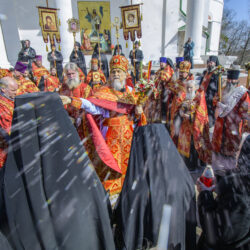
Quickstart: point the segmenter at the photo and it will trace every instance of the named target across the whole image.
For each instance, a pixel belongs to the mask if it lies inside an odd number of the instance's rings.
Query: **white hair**
[[[77,64],[70,62],[71,63],[67,63],[64,68],[64,69],[65,74],[68,70],[72,70],[78,72],[78,68]]]
[[[0,79],[0,86],[1,90],[2,88],[6,88],[8,85],[8,79],[7,81],[6,77],[4,77]]]
[[[68,70],[72,70],[76,72],[76,77],[73,79],[67,79],[66,82],[67,85],[71,90],[76,88],[81,82],[79,77],[78,66],[74,63],[70,63],[72,62],[65,64],[64,71],[66,75]]]
[[[7,76],[0,79],[0,89],[7,88],[9,84],[13,83],[13,82],[17,83],[16,82],[13,78]]]

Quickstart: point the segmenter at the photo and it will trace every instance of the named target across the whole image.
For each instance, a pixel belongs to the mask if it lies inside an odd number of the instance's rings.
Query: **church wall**
[[[133,0],[133,4],[139,3],[143,2],[142,9],[143,18],[142,25],[142,37],[141,42],[144,55],[144,64],[151,60],[158,60],[160,56],[167,56],[174,60],[176,56],[180,56],[182,39],[178,39],[178,29],[185,24],[185,18],[180,13],[180,0],[157,0],[153,1],[145,0]],[[8,19],[1,21],[3,36],[9,62],[14,65],[17,59],[17,55],[21,48],[20,40],[29,39],[32,47],[36,50],[37,54],[43,55],[43,62],[44,66],[49,67],[47,60],[46,44],[44,44],[39,24],[38,11],[36,6],[46,6],[46,0],[22,0],[22,5],[19,0],[1,0],[0,7],[0,12],[6,15]],[[223,0],[204,0],[209,8],[209,10],[213,15],[210,38],[210,49],[214,54],[218,49],[221,20],[223,9]],[[110,0],[111,23],[117,15],[121,19],[121,11],[119,7],[130,4],[130,0]],[[123,47],[123,51],[127,57],[132,47],[132,43],[128,41],[128,48],[126,48],[126,42],[123,38],[123,31],[120,29],[120,37],[119,41]],[[77,4],[78,0],[71,0],[72,4],[72,17],[78,18],[78,11]],[[202,37],[201,54],[205,54],[206,42],[205,37]],[[111,40],[112,44],[116,45],[115,30],[111,28]],[[186,14],[187,0],[182,0],[182,9]],[[56,8],[56,0],[49,0],[49,7]],[[91,56],[86,56],[86,61],[88,66]],[[206,7],[203,15],[208,15],[208,7]],[[207,27],[207,18],[205,18],[203,25]],[[80,41],[80,34],[77,33],[76,40]],[[73,36],[69,32],[68,36]],[[65,58],[65,63],[69,59]]]
[[[0,12],[6,16],[6,20],[1,21],[2,31],[8,60],[11,65],[15,65],[17,58],[18,52],[20,51],[21,45],[19,39],[19,35],[17,23],[18,23],[18,15],[20,11],[16,11],[16,3],[14,3],[18,0],[13,1],[5,0],[1,0],[0,7]],[[20,0],[19,3],[19,7],[23,9],[25,5],[20,6]]]
[[[152,2],[153,1],[144,1],[143,4],[143,10],[142,33],[142,37],[141,41],[142,45],[142,49],[144,54],[144,62],[146,63],[150,60],[158,60],[161,55],[162,45],[162,29],[165,29],[165,23],[163,26],[163,20],[162,16],[163,10],[163,5],[164,1],[160,0]]]
[[[165,36],[165,43],[161,44],[164,48],[164,54],[166,57],[170,57],[175,62],[175,58],[178,54],[178,31],[179,11],[179,1],[167,0],[165,13],[162,14],[167,16],[166,17]]]
[[[10,66],[10,64],[7,57],[6,49],[4,40],[3,35],[2,28],[1,19],[0,22],[0,52],[1,50],[0,57],[0,67],[5,68],[9,68]]]

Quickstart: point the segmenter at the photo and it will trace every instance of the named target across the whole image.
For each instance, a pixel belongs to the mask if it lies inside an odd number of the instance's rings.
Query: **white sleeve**
[[[97,106],[93,104],[89,101],[85,99],[81,98],[80,98],[82,102],[81,108],[88,112],[89,113],[95,115],[102,115],[104,117],[109,117],[109,111],[103,108]]]

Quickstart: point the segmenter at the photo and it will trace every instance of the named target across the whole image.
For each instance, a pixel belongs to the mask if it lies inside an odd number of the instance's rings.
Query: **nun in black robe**
[[[121,55],[125,57],[125,55],[122,51],[122,47],[119,43],[119,47],[118,45],[115,45],[113,56],[117,55]]]
[[[104,74],[107,80],[109,77],[109,67],[107,57],[101,50],[100,54],[101,64],[101,68],[100,68]],[[99,49],[98,51],[99,46],[98,43],[97,43],[94,48],[93,54],[92,55],[92,59],[95,58],[97,58],[99,61]],[[100,49],[102,49],[102,45],[100,43]],[[99,63],[100,65],[100,62]]]
[[[70,62],[77,64],[77,65],[81,70],[84,74],[86,77],[87,75],[87,70],[86,66],[84,53],[80,50],[81,46],[79,42],[75,42],[74,48],[72,52],[71,53],[70,58]]]
[[[196,236],[195,195],[194,184],[190,175],[183,161],[163,124],[151,124],[146,126],[136,128],[134,132],[129,162],[127,172],[122,191],[116,206],[113,216],[115,227],[115,235],[117,248],[129,250],[140,249],[147,247],[155,247],[157,244],[162,215],[163,206],[166,204],[171,206],[170,226],[168,244],[165,249],[194,250],[196,246]]]
[[[50,63],[50,68],[51,68],[55,67],[57,72],[57,76],[59,79],[61,84],[63,81],[63,57],[61,53],[62,52],[56,51],[54,51],[55,59],[53,56],[53,51],[52,51],[48,53],[47,58],[47,59]]]
[[[109,207],[108,198],[101,183],[92,166],[77,133],[64,108],[57,93],[33,93],[16,97],[9,149],[4,178],[4,197],[10,231],[8,236],[14,249],[36,250],[49,249],[67,250],[100,249],[115,249],[109,216]]]

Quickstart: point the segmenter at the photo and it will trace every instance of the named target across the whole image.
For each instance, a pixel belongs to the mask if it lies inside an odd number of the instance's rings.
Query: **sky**
[[[224,0],[224,7],[234,10],[236,14],[235,19],[236,21],[247,20],[250,22],[250,0]]]

